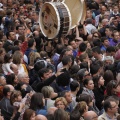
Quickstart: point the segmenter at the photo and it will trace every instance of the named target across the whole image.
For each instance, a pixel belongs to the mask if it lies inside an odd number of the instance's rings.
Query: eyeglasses
[[[112,107],[112,106],[109,108],[114,108],[118,107],[117,103],[116,105]]]

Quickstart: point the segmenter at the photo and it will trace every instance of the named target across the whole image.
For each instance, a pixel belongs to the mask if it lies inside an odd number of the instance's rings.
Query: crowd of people
[[[60,34],[53,39],[48,39],[42,34],[39,22],[39,13],[43,4],[50,0],[0,0],[0,120],[120,120],[120,45],[120,0],[86,0],[86,17],[84,22],[79,22],[75,28],[71,29],[68,35],[64,36]]]

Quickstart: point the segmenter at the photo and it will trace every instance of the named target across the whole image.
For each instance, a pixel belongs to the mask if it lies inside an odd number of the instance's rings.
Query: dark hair
[[[105,40],[109,40],[108,39],[107,37],[103,37],[102,36],[101,41],[103,44]]]
[[[48,73],[49,71],[49,69],[47,68],[43,68],[39,70],[38,73],[38,74],[40,78],[44,76],[44,73]]]
[[[84,87],[85,86],[88,85],[88,84],[90,80],[94,81],[91,79],[85,78],[83,82]]]
[[[93,45],[96,46],[101,46],[101,41],[98,37],[97,39],[93,39]],[[95,52],[100,53],[99,50],[99,48],[94,48],[96,49]]]
[[[63,65],[67,65],[69,61],[70,62],[71,61],[72,63],[71,59],[72,60],[71,56],[64,56],[62,59],[62,63]]]
[[[108,46],[106,50],[106,52],[111,53],[112,52],[116,52],[115,47],[113,46]]]
[[[7,93],[10,92],[10,87],[6,86],[4,86],[3,91],[3,95],[6,96],[7,96]]]
[[[34,112],[35,114],[35,111],[31,109],[26,109],[23,115],[23,120],[30,120],[30,118],[33,114]]]
[[[93,76],[92,80],[94,81],[94,87],[96,88],[100,87],[98,85],[98,82],[102,76],[100,75],[95,75],[97,76]]]
[[[70,114],[70,120],[80,120],[80,112],[75,110],[73,110]]]
[[[97,73],[99,71],[100,67],[100,65],[96,62],[92,62],[92,64],[90,66],[90,72],[92,75]]]
[[[85,51],[87,47],[86,43],[82,42],[79,46],[79,50],[82,52],[84,52]]]
[[[33,96],[31,97],[31,101],[30,106],[31,109],[36,111],[37,109],[41,109],[44,105],[43,101],[43,97],[44,97],[42,93],[37,93],[33,94]]]
[[[56,49],[56,53],[61,54],[62,51],[64,47],[62,44],[57,44]]]
[[[80,86],[78,82],[75,80],[70,83],[70,87],[71,91],[76,91],[76,89]]]
[[[46,116],[47,120],[54,120],[54,115],[52,114],[47,114]]]
[[[8,75],[6,75],[6,80],[7,84],[10,84],[14,86],[15,75],[16,74],[12,73]]]
[[[54,120],[69,120],[67,112],[61,109],[57,109],[54,114]]]
[[[4,57],[4,63],[9,63],[9,60],[12,59],[12,54],[6,53]]]
[[[17,31],[19,28],[20,27],[24,27],[21,25],[17,25],[16,28]]]
[[[78,102],[85,101],[87,104],[88,106],[91,101],[92,103],[92,97],[90,95],[84,94],[80,94],[80,96],[78,97],[76,97],[76,102]]]
[[[110,70],[106,70],[104,73],[104,77],[103,75],[105,82],[105,86],[112,80],[114,80],[114,76],[112,71]]]
[[[92,48],[93,53],[94,52],[97,52],[99,55],[101,52],[100,47],[98,46],[96,46]]]
[[[103,106],[106,113],[109,107],[110,109],[112,107],[110,102],[116,102],[114,98],[109,98],[105,100]]]
[[[28,47],[31,48],[34,44],[35,40],[34,39],[30,39],[28,42]]]
[[[114,92],[113,94],[113,88],[117,88],[118,86],[118,84],[116,80],[112,80],[107,84],[106,89],[106,96],[116,95],[115,94]]]
[[[14,31],[8,31],[6,34],[7,39],[9,39],[10,33]]]

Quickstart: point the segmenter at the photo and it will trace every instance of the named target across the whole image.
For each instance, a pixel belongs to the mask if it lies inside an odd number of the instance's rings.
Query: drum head
[[[86,4],[87,3],[83,0],[82,1],[83,7],[83,11],[81,20],[81,24],[83,24],[85,20],[86,16],[87,9]]]
[[[71,15],[72,21],[71,29],[77,26],[78,22],[80,22],[82,16],[83,10],[83,6],[81,0],[65,0],[65,2],[64,2],[68,7],[70,11]]]
[[[54,3],[50,2],[46,2],[42,7],[40,11],[39,18],[39,22],[41,30],[44,36],[48,38],[48,39],[52,39],[56,37],[58,35],[60,28],[60,19],[59,14],[55,6],[54,7]]]
[[[53,0],[53,2],[64,2],[66,0]]]

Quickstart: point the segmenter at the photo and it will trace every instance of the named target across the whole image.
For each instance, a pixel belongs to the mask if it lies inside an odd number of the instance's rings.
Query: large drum
[[[86,18],[86,14],[87,10],[86,3],[84,0],[81,1],[83,5],[83,11],[81,20],[81,24],[83,24]]]
[[[69,33],[71,24],[71,15],[68,8],[67,7],[64,3],[60,2],[47,2],[42,6],[39,17],[40,18],[39,21],[40,27],[43,34],[43,35],[49,39],[51,39],[55,38],[58,34],[61,35],[65,35],[65,36]]]
[[[65,0],[65,2],[64,2],[68,7],[70,11],[71,15],[72,21],[71,29],[75,27],[76,27],[76,26],[80,21],[82,16],[83,10],[83,4],[81,3],[84,3],[80,1],[82,0]]]

